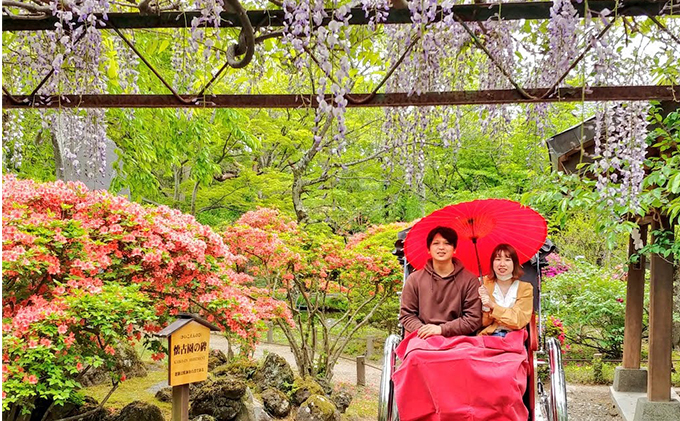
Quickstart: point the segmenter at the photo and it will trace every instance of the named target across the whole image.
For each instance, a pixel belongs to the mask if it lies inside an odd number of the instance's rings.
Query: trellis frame
[[[208,88],[227,67],[226,63],[197,94],[180,94],[173,89],[124,35],[119,29],[168,28],[188,27],[197,12],[163,12],[156,15],[144,15],[137,13],[108,13],[105,25],[98,24],[98,29],[114,31],[128,44],[171,93],[167,95],[159,94],[139,95],[107,94],[76,95],[67,93],[57,96],[38,95],[39,89],[52,74],[51,71],[30,94],[13,94],[3,86],[3,107],[9,108],[298,108],[317,105],[316,95],[309,93],[294,94],[244,95],[205,94]],[[438,92],[428,92],[421,95],[409,95],[402,93],[353,93],[348,96],[348,107],[397,107],[551,102],[638,100],[678,100],[678,86],[623,86],[558,88],[557,84],[541,89],[523,89],[511,80],[516,89]],[[553,2],[519,2],[503,4],[477,4],[453,6],[452,12],[459,23],[485,21],[500,16],[506,20],[533,19],[548,19]],[[600,12],[606,9],[614,11],[615,17],[624,16],[649,16],[662,28],[666,29],[654,16],[677,15],[680,8],[673,1],[629,0],[622,7],[617,0],[592,0],[587,4],[589,12]],[[3,31],[41,31],[53,29],[57,18],[28,19],[3,15]],[[250,22],[257,22],[257,28],[282,27],[284,16],[283,10],[257,10],[247,12]],[[391,8],[385,24],[403,24],[411,22],[409,10]],[[362,8],[351,9],[350,25],[366,25],[370,19]],[[236,15],[223,12],[221,27],[236,28],[241,26]],[[575,3],[574,7],[582,18],[586,13],[586,3]],[[584,52],[571,67],[584,57]]]

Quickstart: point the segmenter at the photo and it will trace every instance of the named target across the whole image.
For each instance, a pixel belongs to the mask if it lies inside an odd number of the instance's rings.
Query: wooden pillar
[[[637,263],[631,263],[628,268],[624,339],[623,350],[623,359],[622,366],[626,369],[639,369],[641,357],[641,342],[643,315],[644,299],[645,267],[645,256],[641,255]],[[640,236],[646,243],[647,231],[647,224],[640,226]],[[633,238],[629,238],[629,257],[636,252]]]
[[[268,344],[274,343],[273,336],[273,324],[270,322],[267,323],[268,328],[267,335],[267,340],[266,340]]]
[[[376,339],[372,336],[368,336],[366,339],[367,341],[365,357],[368,358],[373,355],[374,349],[374,339]]]
[[[669,402],[671,385],[672,318],[673,302],[673,271],[672,256],[668,256],[669,261],[656,254],[651,254],[651,261],[650,322],[648,386],[647,397],[650,402]],[[672,229],[666,217],[660,217],[661,221],[653,220],[652,225],[652,230],[667,229]],[[656,241],[653,235],[652,242]]]
[[[356,360],[357,366],[357,385],[364,386],[366,385],[365,374],[365,357],[363,356],[357,356]]]
[[[172,391],[172,421],[188,421],[189,395],[189,384],[183,384],[185,385],[173,386]]]

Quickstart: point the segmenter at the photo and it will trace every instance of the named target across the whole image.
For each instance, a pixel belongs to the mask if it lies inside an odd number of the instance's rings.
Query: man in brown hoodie
[[[482,325],[482,305],[478,294],[479,282],[473,274],[465,269],[461,261],[454,257],[457,241],[457,233],[453,229],[441,226],[433,229],[427,236],[427,247],[431,258],[424,268],[413,273],[407,279],[401,297],[401,305],[399,321],[408,333],[418,330],[418,337],[425,338],[436,335],[447,337],[474,334]]]

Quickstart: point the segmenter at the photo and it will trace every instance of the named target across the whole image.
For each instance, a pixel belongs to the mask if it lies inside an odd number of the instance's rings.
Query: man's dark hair
[[[449,227],[443,226],[437,226],[428,233],[427,240],[427,248],[429,249],[432,243],[435,236],[439,234],[451,244],[455,249],[457,246],[458,236],[455,230]]]

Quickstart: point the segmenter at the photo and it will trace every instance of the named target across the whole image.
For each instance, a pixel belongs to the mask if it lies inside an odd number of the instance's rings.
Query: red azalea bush
[[[89,191],[80,183],[40,183],[5,175],[3,189],[3,411],[30,411],[39,397],[60,404],[72,399],[78,387],[78,375],[89,366],[113,367],[114,345],[121,341],[132,342],[144,338],[158,360],[163,358],[162,343],[153,336],[180,312],[197,312],[228,332],[252,344],[263,320],[280,318],[291,320],[285,304],[248,285],[252,278],[233,269],[235,263],[245,259],[230,252],[220,236],[207,227],[197,223],[193,217],[167,207],[145,207],[104,191]]]

